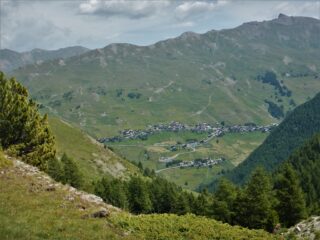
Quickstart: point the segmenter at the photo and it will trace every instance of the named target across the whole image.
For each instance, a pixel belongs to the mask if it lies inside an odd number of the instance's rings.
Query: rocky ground
[[[37,168],[33,166],[27,164],[17,159],[7,156],[5,157],[13,162],[13,167],[8,168],[0,170],[0,175],[4,176],[12,173],[17,174],[21,176],[31,176],[33,180],[30,184],[29,191],[37,192],[44,191],[62,191],[66,192],[65,197],[65,201],[73,202],[77,199],[83,202],[83,206],[79,206],[79,208],[87,208],[84,206],[88,206],[98,210],[90,215],[84,216],[85,218],[90,216],[95,217],[103,217],[108,215],[113,212],[118,212],[122,210],[104,202],[103,199],[95,195],[84,192],[67,185],[61,184],[63,183],[58,183],[46,174],[42,172]]]
[[[294,235],[299,239],[316,240],[320,240],[320,217],[318,216],[314,216],[297,224],[288,230],[288,235],[292,236]]]

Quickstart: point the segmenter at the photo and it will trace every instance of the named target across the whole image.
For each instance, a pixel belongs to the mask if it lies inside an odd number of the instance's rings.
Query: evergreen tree
[[[277,206],[277,211],[279,215],[280,221],[284,226],[289,227],[295,224],[301,220],[306,217],[306,207],[304,198],[302,190],[299,183],[298,177],[293,168],[288,164],[284,164],[277,174],[275,184],[276,196],[279,202]]]
[[[61,161],[63,164],[64,175],[63,180],[64,183],[67,183],[76,188],[80,188],[83,186],[83,182],[82,175],[79,170],[77,166],[73,160],[64,153],[61,159]]]
[[[224,178],[222,179],[221,179],[217,190],[214,195],[213,208],[213,215],[215,219],[219,220],[233,224],[233,218],[235,214],[234,210],[234,206],[237,196],[237,190],[235,186],[228,180]]]
[[[48,127],[47,116],[41,117],[38,111],[36,103],[29,99],[28,92],[24,87],[13,78],[9,80],[5,78],[4,74],[0,71],[0,143],[5,149],[9,149],[11,153],[24,157],[21,159],[28,163],[38,167],[42,170],[47,170],[49,160],[55,157],[54,139]]]
[[[152,209],[152,204],[150,199],[150,195],[146,184],[140,177],[132,177],[128,184],[128,191],[129,207],[132,213],[150,213]]]
[[[103,198],[104,201],[108,203],[123,209],[128,209],[129,205],[128,203],[127,188],[126,183],[121,181],[117,179],[109,180],[107,178],[103,178],[95,184],[95,194]]]
[[[250,228],[257,229],[264,229],[270,231],[272,231],[274,227],[278,220],[278,216],[274,208],[276,200],[272,191],[272,187],[271,182],[269,177],[266,173],[262,168],[257,168],[251,177],[251,178],[243,191],[239,193],[237,198],[235,207],[236,211],[235,219],[237,224]]]
[[[194,210],[197,215],[208,216],[212,216],[212,208],[211,210],[212,202],[212,195],[209,194],[206,188],[198,196],[195,202],[194,209]]]
[[[186,194],[182,192],[178,197],[177,201],[174,207],[174,212],[179,215],[183,215],[190,212],[191,210],[189,205],[188,198],[187,194]]]
[[[61,164],[59,160],[55,158],[53,158],[48,161],[48,167],[47,171],[48,175],[52,177],[55,180],[60,182],[60,181],[62,182],[64,178],[63,169]]]

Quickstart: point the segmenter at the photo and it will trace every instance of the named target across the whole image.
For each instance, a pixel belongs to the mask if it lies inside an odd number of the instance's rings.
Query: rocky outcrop
[[[305,239],[312,240],[316,240],[320,239],[320,216],[313,216],[308,219],[301,222],[297,224],[288,230],[288,235],[296,235],[297,238],[307,240]]]
[[[5,169],[1,169],[0,174],[5,174],[8,172],[13,172],[22,176],[32,176],[33,181],[30,183],[29,190],[31,192],[35,192],[46,191],[50,192],[59,191],[65,191],[66,195],[64,199],[71,202],[75,201],[75,199],[80,199],[84,203],[93,206],[98,210],[92,213],[90,217],[105,217],[109,216],[111,212],[118,212],[122,210],[104,202],[103,199],[93,194],[88,193],[77,189],[70,186],[59,183],[55,181],[50,177],[46,174],[35,167],[27,164],[17,159],[7,156],[5,157],[13,162],[13,167]],[[78,208],[83,208],[82,206]]]

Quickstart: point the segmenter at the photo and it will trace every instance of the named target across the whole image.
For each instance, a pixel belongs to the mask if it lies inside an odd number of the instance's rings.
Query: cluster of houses
[[[175,132],[190,131],[200,133],[208,133],[208,137],[219,137],[227,133],[241,133],[259,131],[264,132],[268,132],[279,124],[275,123],[264,126],[258,126],[254,124],[250,124],[229,126],[218,126],[218,127],[208,123],[201,123],[191,126],[175,121],[173,121],[168,124],[163,124],[161,123],[153,125],[149,125],[146,129],[142,130],[138,130],[128,129],[121,131],[119,136],[115,136],[110,138],[102,138],[98,140],[103,143],[114,142],[120,142],[129,139],[137,139],[146,140],[150,135],[161,132]]]
[[[208,167],[219,164],[225,159],[221,158],[215,159],[208,158],[204,158],[206,159],[197,159],[190,161],[183,161],[177,164],[182,168],[198,167]]]

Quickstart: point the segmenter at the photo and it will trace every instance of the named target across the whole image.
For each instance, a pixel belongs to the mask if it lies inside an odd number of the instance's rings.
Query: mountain
[[[55,59],[64,59],[70,57],[80,55],[90,50],[80,46],[75,46],[71,47],[63,48],[57,50],[53,50],[33,49],[32,51],[20,53],[9,49],[0,49],[0,67],[1,71],[8,72],[21,67],[31,64],[41,64],[43,61]]]
[[[105,203],[98,197],[54,181],[48,176],[36,168],[22,162],[17,159],[6,157],[5,161],[10,163],[5,166],[1,164],[4,160],[2,153],[0,152],[0,234],[0,238],[4,240],[19,239],[101,239],[125,239],[129,240],[142,239],[204,239],[252,239],[275,240],[279,237],[260,230],[251,230],[236,226],[232,226],[210,219],[189,214],[181,216],[169,214],[133,215]]]
[[[32,97],[42,104],[45,110],[58,115],[84,129],[94,136],[101,137],[117,135],[119,130],[130,128],[144,128],[149,124],[175,120],[192,124],[202,122],[233,124],[242,124],[248,122],[259,124],[267,124],[280,121],[286,113],[315,95],[320,89],[319,73],[320,65],[320,20],[306,17],[292,17],[281,15],[276,19],[269,21],[245,23],[236,28],[218,31],[213,30],[203,34],[188,32],[176,38],[161,41],[149,46],[137,46],[129,44],[111,44],[101,49],[97,49],[63,60],[46,61],[40,64],[26,66],[13,72],[14,76],[31,90]]]
[[[271,172],[275,171],[283,162],[289,158],[297,148],[301,146],[315,134],[320,132],[320,126],[319,122],[320,116],[320,92],[314,98],[298,107],[286,117],[280,125],[272,131],[263,143],[254,151],[249,156],[249,157],[230,172],[225,175],[235,183],[240,184],[244,183],[248,178],[254,169],[260,166]],[[308,169],[312,171],[314,170]]]

